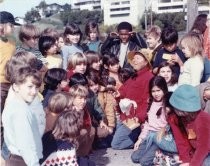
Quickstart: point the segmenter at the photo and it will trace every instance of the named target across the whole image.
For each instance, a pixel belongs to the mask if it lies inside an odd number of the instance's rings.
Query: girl
[[[188,137],[187,137],[191,145],[194,149],[194,152],[190,161],[182,164],[180,165],[187,166],[191,165],[196,166],[208,166],[210,162],[210,129],[209,125],[210,119],[210,115],[206,112],[202,111],[201,106],[199,95],[199,94],[196,88],[191,85],[186,85],[186,84],[178,87],[172,95],[169,100],[170,104],[174,107],[175,111],[176,114],[180,117],[182,122],[184,125],[185,131]]]
[[[85,26],[85,33],[87,37],[87,40],[86,45],[88,46],[89,50],[97,52],[99,52],[99,47],[101,43],[101,41],[99,39],[99,33],[100,35],[99,28],[97,22],[96,22],[93,20],[89,21]]]
[[[151,79],[149,83],[149,91],[150,97],[148,107],[147,120],[143,125],[143,127],[137,141],[134,146],[134,151],[132,155],[131,156],[132,161],[135,163],[139,163],[142,165],[152,165],[156,150],[158,149],[158,147],[152,140],[155,134],[163,128],[165,128],[167,124],[166,118],[166,114],[164,106],[165,99],[166,95],[168,92],[168,90],[166,82],[164,78],[159,76],[156,76]]]
[[[192,34],[188,34],[182,38],[180,43],[181,43],[182,50],[184,53],[186,58],[188,58],[188,59],[181,68],[181,73],[179,77],[178,84],[178,85],[187,84],[194,86],[200,84],[201,79],[203,75],[204,66],[203,53],[203,49],[202,44],[200,40],[197,36]]]
[[[69,106],[70,100],[70,98],[68,94],[64,92],[57,92],[51,96],[49,100],[48,106],[45,108],[46,114],[46,125],[45,132],[52,130],[56,120],[58,117],[62,112],[67,110]]]
[[[13,90],[15,96],[15,100],[9,96],[7,97],[13,100],[7,100],[2,116],[2,120],[4,129],[4,138],[6,145],[11,153],[9,158],[6,162],[6,165],[17,166],[35,165],[39,165],[39,161],[42,157],[42,148],[41,135],[39,131],[37,120],[31,109],[31,104],[36,97],[41,83],[40,75],[34,70],[29,67],[23,67],[18,69],[13,77],[11,89]]]
[[[44,108],[47,107],[49,98],[56,92],[59,92],[68,85],[67,77],[67,73],[64,69],[58,68],[52,68],[47,71],[44,77],[44,80],[43,80],[45,84],[44,86],[44,90],[43,90],[42,94],[44,98],[43,102],[43,106]]]
[[[56,39],[54,37],[48,36],[41,36],[38,43],[39,49],[42,54],[43,55],[45,56],[47,63],[47,65],[48,69],[55,68],[61,68],[62,66],[62,57],[58,54],[57,53],[57,48]]]
[[[157,72],[157,75],[162,76],[164,78],[165,78],[168,88],[168,91],[171,92],[175,91],[175,90],[178,86],[177,81],[178,83],[178,80],[175,72],[172,65],[169,62],[165,61],[163,62],[159,65]]]
[[[80,135],[78,138],[79,146],[77,150],[78,157],[79,156],[88,156],[92,148],[92,144],[95,136],[95,129],[92,127],[90,115],[88,111],[85,106],[86,106],[88,91],[86,87],[76,84],[78,85],[71,86],[70,91],[69,89],[71,103],[70,101],[70,107],[74,109],[76,111],[80,113],[80,117],[83,121],[82,130],[80,131]]]
[[[100,57],[98,53],[94,51],[87,51],[85,54],[85,55],[87,58],[87,74],[89,71],[93,71],[91,70],[98,72],[98,74],[101,68],[101,62]]]
[[[116,82],[116,86],[115,86],[117,90],[121,87],[122,83],[120,80],[119,76],[120,68],[119,62],[118,58],[117,58],[113,56],[105,55],[103,58],[103,67],[101,76],[104,83],[107,85],[108,78],[110,77],[114,78]]]
[[[52,131],[50,131],[44,135],[42,140],[43,142],[43,150],[44,148],[43,154],[44,158],[41,161],[42,166],[47,165],[51,165],[51,161],[53,166],[56,162],[57,165],[62,165],[68,162],[68,166],[78,166],[78,164],[76,154],[76,150],[78,147],[77,137],[79,136],[81,125],[82,127],[82,122],[80,121],[79,114],[76,112],[69,109],[66,109],[68,110],[64,112],[60,114],[60,115],[56,121]]]
[[[66,27],[64,32],[64,36],[65,44],[61,49],[61,51],[63,59],[63,69],[67,69],[67,66],[69,57],[72,57],[72,53],[73,54],[77,52],[82,53],[88,49],[83,48],[80,44],[80,43],[82,39],[82,33],[78,25],[73,23],[72,23]]]

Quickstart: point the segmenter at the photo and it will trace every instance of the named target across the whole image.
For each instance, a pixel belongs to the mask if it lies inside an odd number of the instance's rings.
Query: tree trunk
[[[187,0],[187,31],[188,33],[190,29],[191,29],[196,17],[197,17],[198,13],[198,5],[197,0]]]

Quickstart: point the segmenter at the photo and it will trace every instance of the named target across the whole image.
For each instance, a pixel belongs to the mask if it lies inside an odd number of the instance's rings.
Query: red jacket
[[[139,75],[135,78],[131,78],[126,81],[120,88],[119,90],[120,94],[120,98],[128,98],[135,101],[137,104],[137,108],[134,112],[134,109],[131,110],[130,117],[134,117],[134,116],[138,117],[138,118],[141,123],[145,121],[147,114],[147,109],[148,103],[147,103],[149,96],[149,82],[153,75],[148,67],[145,67],[145,68],[137,72],[137,75]],[[126,115],[121,112],[120,113],[120,118],[121,120],[125,120],[127,117]]]
[[[192,150],[192,146],[191,146],[189,141],[187,137],[187,134],[183,132],[180,130],[178,118],[176,114],[174,113],[171,114],[170,113],[167,119],[168,122],[172,130],[172,131],[175,141],[179,155],[180,159],[185,163],[190,162],[191,159],[190,154]]]
[[[195,120],[191,122],[186,125],[186,129],[188,134],[188,139],[189,139],[192,146],[195,150],[190,163],[190,166],[201,166],[204,160],[210,152],[210,114],[206,112],[202,111],[200,111],[197,116]]]

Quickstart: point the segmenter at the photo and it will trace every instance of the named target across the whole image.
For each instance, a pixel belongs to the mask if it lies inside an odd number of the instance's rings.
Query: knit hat
[[[144,48],[140,49],[142,50],[136,51],[130,51],[127,56],[128,63],[132,64],[132,61],[136,53],[140,53],[148,62],[148,63],[151,68],[151,63],[150,62],[152,58],[152,51],[148,49]]]
[[[129,30],[127,31],[132,32],[132,25],[130,23],[126,22],[121,22],[117,27],[117,31],[119,32],[121,30]]]
[[[3,12],[0,12],[0,23],[3,24],[10,23],[14,25],[21,25],[19,23],[15,22],[14,16],[10,13],[5,11],[1,11]]]
[[[180,86],[173,92],[172,96],[171,96],[169,101],[172,106],[177,109],[184,112],[196,112],[200,110],[201,108],[201,104],[199,94],[196,88],[190,85],[185,84]]]

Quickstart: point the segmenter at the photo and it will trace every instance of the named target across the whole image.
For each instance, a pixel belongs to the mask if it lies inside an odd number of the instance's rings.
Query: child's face
[[[31,38],[27,40],[25,38],[24,40],[24,44],[30,48],[35,48],[36,47],[38,42],[38,38],[36,37],[31,37]]]
[[[98,71],[100,70],[101,63],[100,62],[100,61],[96,62],[93,62],[91,66],[92,68]]]
[[[98,34],[96,30],[92,30],[89,34],[90,38],[90,41],[96,41],[98,36]]]
[[[58,40],[57,45],[59,49],[64,45],[64,41],[63,37],[59,37]]]
[[[160,88],[156,86],[155,85],[152,89],[152,96],[155,101],[158,102],[162,101],[164,94],[162,90]]]
[[[210,100],[210,87],[207,88],[209,89],[205,89],[203,94],[203,98],[206,100]]]
[[[183,46],[181,48],[183,52],[184,53],[186,58],[188,58],[192,56],[191,54],[191,50],[190,52],[189,47],[185,46],[187,45],[182,43],[181,45]]]
[[[83,63],[76,65],[74,71],[74,73],[79,73],[83,74],[87,71],[86,70],[87,65]]]
[[[130,36],[129,30],[123,29],[121,30],[119,30],[118,34],[119,32],[119,38],[120,38],[122,43],[126,44],[129,40]]]
[[[113,65],[109,65],[109,69],[108,67],[109,72],[116,73],[118,73],[119,67],[119,63]]]
[[[170,67],[168,66],[164,66],[166,67],[162,67],[160,70],[158,75],[163,77],[166,81],[168,84],[170,82],[172,75],[172,71]]]
[[[159,42],[159,38],[157,37],[152,36],[154,35],[148,35],[146,41],[149,48],[152,49],[156,48],[156,46],[157,46]]]
[[[82,111],[84,108],[86,104],[86,98],[81,96],[76,96],[73,101],[73,105],[76,110],[78,111]]]
[[[14,86],[13,86],[15,90],[16,91],[18,96],[19,96],[27,103],[31,103],[37,95],[39,90],[39,88],[37,88],[37,86],[33,83],[34,79],[33,81],[34,78],[30,76],[28,77],[27,77],[25,82],[19,85],[14,84]]]
[[[80,39],[80,34],[76,34],[72,35],[70,33],[67,37],[70,41],[72,44],[76,44],[79,43]]]
[[[172,52],[176,49],[177,45],[177,43],[172,43],[174,44],[163,45],[163,46],[167,51]]]
[[[99,89],[99,85],[92,82],[90,86],[89,84],[89,88],[95,93],[97,93]]]
[[[7,24],[2,24],[2,27],[4,27],[4,33],[3,31],[4,35],[9,35],[13,32],[14,28],[14,25],[10,23],[5,23]]]
[[[47,55],[51,55],[56,54],[57,50],[57,45],[55,44],[51,46],[47,51]]]

